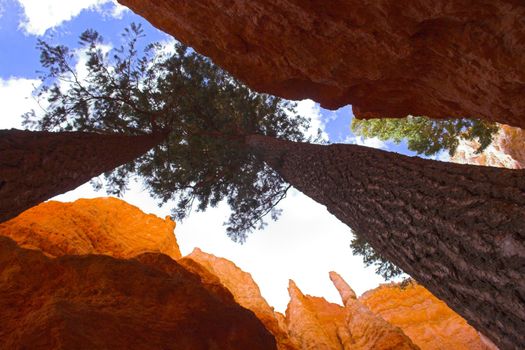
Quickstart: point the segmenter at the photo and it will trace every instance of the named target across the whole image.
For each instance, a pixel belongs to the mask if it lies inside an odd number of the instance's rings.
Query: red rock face
[[[330,276],[341,296],[344,306],[331,303],[322,298],[304,295],[292,281],[289,290],[291,299],[285,316],[277,312],[266,302],[253,278],[230,261],[196,250],[186,257],[174,261],[180,254],[173,232],[175,223],[145,214],[137,208],[115,198],[98,198],[70,203],[48,202],[31,209],[0,226],[0,235],[7,235],[30,250],[20,248],[7,237],[0,238],[0,349],[22,348],[35,349],[92,349],[96,348],[133,349],[163,349],[169,344],[178,349],[352,349],[386,350],[391,349],[442,349],[442,343],[449,349],[492,349],[476,331],[444,304],[420,286],[402,290],[395,286],[379,288],[358,299],[349,285],[333,271]]]
[[[0,224],[0,235],[8,236],[15,240],[22,247],[42,250],[47,255],[56,257],[64,255],[103,254],[119,258],[129,258],[145,252],[156,252],[165,254],[177,260],[181,255],[174,233],[175,223],[168,218],[163,220],[154,215],[144,213],[136,207],[116,198],[80,199],[71,203],[65,203],[52,201],[43,203],[26,211],[10,221]]]
[[[443,302],[435,297],[421,285],[411,284],[404,289],[395,284],[381,286],[367,292],[359,298],[360,302],[365,305],[377,315],[382,317],[391,324],[400,328],[418,345],[423,349],[434,350],[446,349],[463,350],[492,350],[498,348],[474,329],[461,317],[453,311]]]
[[[312,0],[155,0],[118,0],[154,25],[206,55],[254,89],[293,99],[312,98],[328,108],[336,108],[348,104],[353,104],[355,114],[361,118],[382,117],[404,117],[408,115],[423,115],[434,118],[476,117],[525,128],[525,30],[525,3],[517,0],[471,0],[458,2],[424,0],[403,2],[392,0],[365,2],[357,0],[316,1]]]
[[[0,236],[0,349],[163,349],[167,348],[204,350],[209,349],[276,349],[275,340],[258,319],[249,311],[240,307],[228,294],[214,295],[202,285],[199,277],[187,271],[166,255],[149,253],[130,260],[120,260],[108,256],[94,255],[48,258],[38,251],[19,248],[11,239]]]
[[[274,310],[262,296],[259,288],[249,273],[243,271],[232,262],[226,259],[215,256],[204,252],[197,248],[193,252],[179,261],[184,266],[189,270],[198,274],[206,281],[211,281],[209,275],[216,276],[220,285],[228,289],[232,294],[236,302],[240,305],[254,312],[256,316],[260,319],[265,326],[274,336],[279,350],[295,350],[300,348],[290,338],[286,330],[279,325],[278,317]],[[197,263],[202,269],[194,267]]]
[[[495,136],[492,143],[480,154],[475,153],[479,146],[478,141],[469,141],[461,140],[455,155],[450,160],[453,162],[506,168],[517,169],[525,169],[525,130],[504,125],[500,125],[500,130]]]

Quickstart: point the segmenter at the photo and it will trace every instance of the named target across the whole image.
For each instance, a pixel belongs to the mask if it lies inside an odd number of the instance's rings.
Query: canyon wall
[[[462,318],[448,307],[445,303],[435,297],[422,286],[415,283],[411,283],[402,287],[397,284],[386,284],[365,293],[359,298],[360,302],[367,307],[375,314],[380,316],[391,324],[400,328],[417,344],[424,349],[452,349],[456,350],[477,349],[497,349],[490,341],[482,336]]]
[[[479,146],[478,141],[471,141],[461,140],[455,155],[449,161],[465,164],[472,164],[513,169],[525,169],[525,130],[519,128],[511,127],[507,125],[500,125],[500,129],[493,139],[493,142],[480,154],[475,153]]]
[[[397,286],[383,286],[358,298],[348,284],[333,271],[330,276],[342,298],[343,306],[328,302],[324,299],[303,294],[292,280],[289,287],[290,301],[285,315],[275,312],[262,296],[253,278],[230,261],[195,249],[191,254],[182,258],[173,232],[175,225],[172,221],[145,214],[135,207],[115,198],[98,198],[70,203],[46,202],[0,225],[0,257],[0,305],[4,322],[0,326],[0,348],[90,349],[104,347],[158,349],[170,344],[185,349],[278,349],[283,350],[306,349],[444,349],[440,344],[447,344],[456,349],[492,349],[483,342],[483,338],[460,317],[419,285],[401,289]]]
[[[0,337],[0,349],[160,349],[173,348],[194,350],[215,349],[275,349],[275,340],[253,313],[239,306],[225,289],[220,293],[211,293],[197,276],[189,272],[166,255],[148,252],[131,259],[119,259],[102,255],[67,255],[56,258],[46,257],[41,251],[24,249],[7,237],[0,237],[0,306],[1,312]]]
[[[525,49],[525,3],[518,0],[470,0],[458,2],[421,0],[406,2],[387,0],[368,2],[353,0],[260,0],[254,1],[232,0],[161,0],[155,1],[133,0],[118,0],[162,30],[207,56],[255,90],[293,99],[311,98],[327,108],[337,108],[351,103],[358,118],[403,117],[410,115],[424,115],[432,118],[475,117],[521,127],[525,127]]]

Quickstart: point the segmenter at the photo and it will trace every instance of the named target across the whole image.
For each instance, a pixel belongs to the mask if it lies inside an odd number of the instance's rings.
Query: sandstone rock
[[[373,312],[392,324],[400,328],[418,345],[423,349],[435,350],[440,349],[468,350],[487,349],[496,348],[485,342],[480,336],[464,319],[450,309],[446,304],[435,297],[421,285],[411,284],[404,288],[394,284],[389,285],[383,285],[376,289],[367,292],[358,299]]]
[[[385,321],[381,316],[376,315],[360,302],[356,298],[356,294],[346,282],[336,272],[330,272],[330,278],[338,290],[345,305],[345,322],[348,334],[350,335],[348,345],[345,349],[368,349],[372,350],[391,349],[419,349],[419,347],[413,344],[412,340],[404,334],[402,330]]]
[[[203,276],[204,281],[211,281],[213,275],[218,279],[219,283],[231,292],[236,302],[242,306],[254,312],[256,316],[260,319],[269,331],[275,336],[278,348],[282,350],[289,350],[298,349],[295,344],[291,341],[285,329],[280,326],[277,316],[273,309],[262,296],[259,288],[249,273],[243,271],[232,262],[226,259],[217,257],[206,253],[197,248],[193,252],[179,261],[184,266],[191,271]],[[194,265],[196,263],[204,268],[204,272]]]
[[[315,297],[303,294],[291,279],[288,288],[290,299],[286,312],[286,321],[290,335],[299,343],[301,349],[344,349],[343,340],[340,340],[339,335],[345,331],[344,316],[344,308],[339,305],[327,302],[324,298]],[[348,334],[342,334],[346,340]]]
[[[26,211],[17,217],[7,222],[0,224],[0,235],[12,237],[21,247],[39,249],[51,256],[91,254],[102,254],[109,255],[119,258],[129,258],[145,252],[157,252],[165,254],[176,260],[181,256],[174,233],[175,223],[168,218],[163,220],[154,215],[144,213],[139,209],[119,199],[108,197],[109,198],[80,199],[72,203],[64,203],[52,201],[41,204]]]
[[[479,147],[479,143],[475,141],[468,141],[462,140],[459,145],[455,155],[450,160],[457,163],[470,164],[517,169],[525,169],[525,132],[523,129],[511,127],[507,125],[500,125],[500,129],[498,133],[494,138],[492,143],[480,154],[476,154],[476,151]]]
[[[475,117],[525,128],[525,30],[525,2],[514,0],[471,0],[458,2],[421,0],[406,2],[387,0],[368,2],[353,0],[314,1],[310,0],[196,0],[118,0],[154,25],[206,55],[254,89],[293,99],[312,98],[328,108],[336,108],[348,104],[353,104],[355,114],[361,118],[382,117],[404,117],[408,115],[423,115],[434,118]]]
[[[166,255],[150,253],[140,255],[134,259],[124,260],[101,255],[67,256],[51,259],[38,251],[23,249],[7,237],[0,237],[0,348],[5,349],[237,349],[276,349],[275,340],[253,313],[241,307],[225,294],[215,296],[201,284],[199,277],[187,271]]]
[[[329,349],[354,350],[419,349],[400,329],[391,325],[380,317],[375,315],[357,300],[351,296],[352,290],[339,276],[332,273],[331,277],[336,278],[341,294],[347,301],[344,308],[338,305],[328,302],[323,298],[314,297],[303,294],[297,287],[294,282],[290,281],[289,291],[291,299],[286,312],[286,318],[290,333],[300,344],[302,349]]]

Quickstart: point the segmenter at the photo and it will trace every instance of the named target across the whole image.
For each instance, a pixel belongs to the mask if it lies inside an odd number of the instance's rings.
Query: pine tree
[[[126,34],[127,44],[110,57],[100,49],[101,37],[94,31],[86,31],[81,38],[88,58],[87,77],[81,81],[72,68],[73,54],[64,47],[40,42],[43,64],[48,70],[47,79],[63,81],[49,83],[40,93],[50,101],[49,112],[41,119],[29,114],[27,120],[46,130],[73,130],[97,132],[122,132],[135,135],[163,130],[169,136],[149,153],[107,175],[109,188],[117,194],[125,188],[128,177],[133,174],[140,176],[155,197],[163,201],[175,199],[178,204],[174,214],[183,218],[196,199],[200,211],[226,198],[233,211],[227,232],[234,239],[242,242],[268,212],[278,216],[275,206],[284,196],[290,184],[323,205],[381,255],[408,273],[468,320],[474,326],[502,347],[525,347],[523,328],[525,320],[524,290],[525,286],[525,178],[521,171],[452,164],[408,157],[354,145],[317,145],[306,142],[304,132],[306,121],[295,114],[292,105],[272,96],[256,94],[204,58],[177,44],[174,51],[167,51],[155,44],[147,46],[145,56],[138,57],[137,41],[141,34],[140,27],[133,26]]]
[[[124,44],[112,52],[105,52],[102,38],[96,31],[87,30],[80,37],[80,51],[85,57],[85,76],[80,76],[75,68],[76,52],[62,45],[55,46],[43,41],[38,42],[42,65],[47,71],[42,77],[44,83],[38,92],[39,98],[47,100],[48,107],[44,116],[37,116],[34,111],[25,116],[25,124],[41,130],[54,131],[77,131],[103,133],[125,133],[129,135],[142,135],[160,131],[168,133],[166,140],[142,156],[106,174],[106,186],[109,194],[118,195],[124,192],[130,176],[139,176],[154,197],[162,203],[175,200],[173,215],[176,220],[183,220],[194,205],[201,211],[226,199],[233,211],[226,225],[228,235],[235,241],[244,242],[248,232],[265,226],[264,217],[268,214],[275,220],[281,212],[275,207],[285,196],[291,186],[247,148],[244,139],[247,135],[258,134],[295,141],[304,141],[308,120],[297,115],[294,104],[272,96],[255,93],[208,60],[180,44],[168,47],[155,43],[139,48],[143,32],[141,27],[134,24],[123,33]]]

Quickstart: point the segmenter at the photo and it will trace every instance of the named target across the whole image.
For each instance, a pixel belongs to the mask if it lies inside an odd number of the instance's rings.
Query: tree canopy
[[[44,41],[38,42],[41,63],[45,70],[41,77],[43,83],[37,92],[38,98],[47,104],[43,116],[33,112],[25,114],[25,125],[36,129],[53,131],[70,130],[137,135],[155,132],[166,132],[166,140],[134,161],[105,174],[105,185],[110,194],[118,195],[125,191],[131,175],[140,177],[153,197],[164,203],[174,200],[175,206],[172,212],[175,219],[182,220],[194,205],[201,211],[226,199],[233,212],[226,223],[228,235],[235,241],[244,242],[249,232],[265,225],[264,217],[268,214],[275,220],[280,213],[276,206],[290,187],[277,173],[247,150],[242,139],[247,135],[258,134],[294,141],[305,141],[309,120],[296,114],[295,104],[270,95],[255,93],[209,60],[178,43],[169,46],[153,43],[141,48],[142,27],[133,24],[123,32],[123,45],[108,51],[100,34],[93,30],[87,30],[80,37],[79,48],[73,49],[60,45],[52,45]]]
[[[449,155],[453,156],[459,144],[460,140],[477,140],[480,145],[475,153],[481,153],[492,141],[494,135],[498,130],[497,124],[491,122],[475,119],[460,119],[440,120],[432,119],[420,116],[409,116],[406,118],[392,118],[370,119],[366,120],[353,118],[351,128],[354,134],[368,138],[376,137],[383,141],[389,140],[398,143],[406,139],[408,148],[413,151],[428,156],[434,155],[441,151],[448,151]]]

